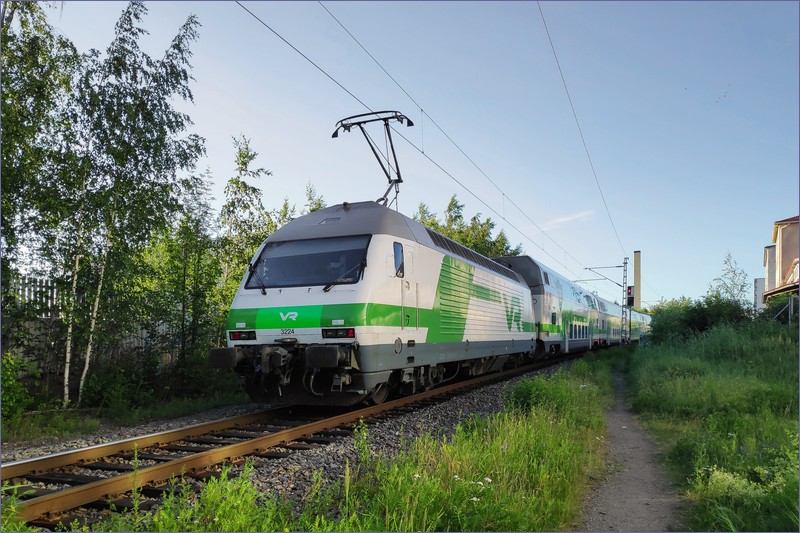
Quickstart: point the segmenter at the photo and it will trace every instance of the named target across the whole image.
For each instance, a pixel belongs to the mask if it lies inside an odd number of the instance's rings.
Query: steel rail
[[[175,430],[171,430],[100,444],[77,450],[70,450],[43,456],[26,459],[5,464],[0,467],[0,479],[9,480],[15,477],[21,477],[36,472],[74,464],[83,460],[90,460],[120,453],[133,451],[135,447],[142,448],[224,429],[260,422],[269,414],[278,415],[284,414],[285,408],[273,410],[266,410],[224,419],[201,423]]]
[[[470,388],[537,370],[543,365],[533,365],[482,376],[471,380],[441,387],[410,396],[317,421],[238,443],[202,452],[119,476],[100,480],[54,493],[18,502],[17,519],[28,522],[45,515],[63,512],[99,500],[108,496],[127,492],[142,487],[148,483],[159,482],[191,470],[211,466],[267,448],[277,446],[322,431],[353,423],[363,418],[370,418],[387,411],[453,392],[463,388]]]

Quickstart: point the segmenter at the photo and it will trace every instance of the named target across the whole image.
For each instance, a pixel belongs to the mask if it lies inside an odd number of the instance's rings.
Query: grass
[[[54,439],[61,439],[90,434],[99,430],[101,426],[101,420],[95,416],[88,414],[84,411],[66,411],[53,411],[38,413],[22,413],[17,416],[3,420],[2,431],[2,439],[3,443],[19,441],[29,441],[33,442],[46,441]]]
[[[692,504],[690,523],[696,531],[798,531],[798,357],[797,328],[757,321],[737,328],[721,326],[686,342],[641,348],[629,358],[630,400],[649,430],[656,436],[679,483]]]
[[[175,418],[189,415],[217,407],[246,403],[250,401],[244,393],[234,391],[203,398],[189,399],[176,399],[147,407],[118,411],[98,409],[94,410],[56,410],[37,413],[22,413],[2,421],[2,442],[29,441],[35,442],[69,438],[95,433],[100,429],[104,422],[125,425],[135,425],[148,421]]]
[[[249,403],[250,399],[244,392],[238,391],[218,392],[212,396],[196,398],[178,398],[158,404],[128,410],[121,413],[109,413],[105,415],[115,422],[127,425],[135,425],[146,421],[167,419],[185,416],[219,407]]]
[[[23,532],[32,531],[38,531],[38,528],[32,528],[17,518],[17,511],[20,499],[27,489],[25,485],[10,485],[7,481],[3,481],[2,488],[2,513],[0,516],[0,525],[3,531]]]
[[[391,460],[372,456],[366,426],[357,427],[354,440],[355,463],[346,465],[344,479],[331,485],[323,483],[322,472],[316,473],[314,486],[304,498],[301,509],[295,509],[296,502],[263,495],[249,479],[253,465],[244,466],[243,475],[232,480],[211,480],[202,492],[196,495],[177,482],[175,491],[165,499],[163,506],[152,515],[135,511],[116,515],[103,524],[92,524],[94,530],[117,531],[528,531],[568,530],[578,520],[589,475],[598,476],[603,470],[605,411],[613,401],[611,352],[588,357],[549,378],[539,377],[521,382],[505,392],[506,409],[493,417],[472,417],[446,439],[426,435],[408,444],[399,456]]]

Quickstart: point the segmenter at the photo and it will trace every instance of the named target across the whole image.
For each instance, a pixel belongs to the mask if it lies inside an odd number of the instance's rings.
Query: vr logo
[[[285,314],[281,312],[279,313],[283,321],[286,321],[287,319],[296,320],[298,316],[298,312],[289,312]]]

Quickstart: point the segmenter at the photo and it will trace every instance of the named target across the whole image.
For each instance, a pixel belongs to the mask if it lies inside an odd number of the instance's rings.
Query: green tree
[[[495,224],[489,217],[482,221],[480,213],[473,216],[468,224],[464,221],[463,210],[465,205],[458,202],[457,197],[453,194],[446,209],[443,223],[433,214],[425,203],[420,203],[414,219],[431,229],[440,233],[487,257],[494,257],[519,255],[522,251],[521,245],[512,248],[504,231],[500,231],[496,237],[491,237]]]
[[[654,342],[659,343],[670,343],[683,340],[696,334],[705,332],[718,325],[725,324],[738,324],[750,320],[750,310],[739,301],[721,297],[719,293],[713,292],[696,301],[686,297],[662,302],[648,309],[652,316],[651,335]]]
[[[59,137],[60,151],[53,159],[53,171],[43,180],[47,185],[46,193],[59,201],[39,207],[40,216],[49,222],[42,248],[54,271],[71,279],[65,307],[67,327],[63,404],[68,404],[70,372],[76,341],[83,341],[84,363],[79,386],[79,399],[93,355],[95,336],[105,317],[106,303],[117,295],[107,294],[109,274],[115,280],[123,276],[137,250],[146,245],[153,233],[164,227],[178,206],[177,197],[186,182],[178,175],[183,171],[191,170],[204,150],[202,139],[195,135],[182,136],[191,123],[190,118],[172,107],[177,99],[191,100],[189,66],[190,43],[196,39],[198,23],[194,16],[189,17],[159,60],[154,60],[139,48],[139,39],[147,32],[141,25],[146,9],[141,2],[132,2],[123,11],[117,23],[114,38],[102,59],[96,49],[84,54],[73,78],[71,97],[62,102],[59,116],[66,117]],[[79,337],[76,327],[86,328]]]
[[[311,182],[307,182],[305,193],[306,197],[306,203],[302,214],[306,214],[320,210],[327,207],[326,203],[322,195],[318,193],[316,189]]]
[[[739,268],[730,251],[728,251],[723,262],[723,273],[709,284],[708,295],[716,295],[721,298],[738,302],[743,303],[748,301],[748,289],[750,285],[747,274],[743,269]]]
[[[271,214],[273,225],[270,229],[269,233],[283,226],[295,218],[296,211],[296,206],[291,204],[290,203],[288,197],[284,197],[283,201],[280,207],[272,211]]]
[[[225,200],[220,213],[220,227],[221,233],[218,247],[222,272],[216,299],[219,306],[219,314],[225,314],[231,303],[242,277],[258,247],[277,226],[272,214],[263,206],[261,190],[246,180],[256,180],[264,176],[271,176],[272,172],[261,168],[251,169],[251,165],[259,154],[251,148],[250,141],[243,135],[234,139],[236,174],[229,179],[225,189]],[[291,209],[285,200],[285,211],[279,214],[279,218],[289,218]]]
[[[30,254],[43,242],[42,231],[53,223],[53,216],[46,216],[51,206],[61,204],[62,193],[53,194],[49,178],[53,172],[53,165],[59,154],[59,139],[64,128],[62,102],[71,97],[71,81],[80,61],[79,55],[70,41],[58,35],[48,23],[41,3],[34,2],[4,2],[0,3],[1,42],[0,51],[0,67],[2,71],[2,97],[0,103],[2,130],[2,149],[0,153],[0,175],[2,179],[2,205],[0,209],[0,265],[2,293],[2,345],[24,350],[33,337],[24,325],[37,316],[36,302],[21,302],[13,290],[20,269],[37,276],[45,275],[48,269]],[[37,362],[50,366],[53,357],[49,351],[38,350],[32,353]],[[54,324],[52,334],[60,329]]]
[[[163,348],[176,355],[179,364],[184,365],[191,359],[204,356],[217,327],[216,313],[211,301],[213,291],[220,276],[221,270],[212,235],[214,230],[211,226],[212,212],[207,200],[210,180],[204,175],[182,201],[183,209],[177,221],[154,237],[150,246],[143,251],[142,260],[146,267],[145,274],[139,281],[145,307],[141,320],[143,326],[147,328],[150,338],[158,340]]]
[[[51,221],[43,220],[42,204],[58,203],[59,196],[53,196],[42,177],[50,174],[58,149],[58,140],[64,129],[62,102],[71,96],[71,81],[80,62],[79,55],[70,41],[56,33],[48,23],[41,4],[34,2],[3,1],[0,7],[0,20],[2,24],[2,44],[0,60],[2,67],[2,98],[0,104],[2,115],[2,252],[4,277],[16,254],[20,237],[29,244],[40,228]],[[8,286],[5,276],[3,286]]]

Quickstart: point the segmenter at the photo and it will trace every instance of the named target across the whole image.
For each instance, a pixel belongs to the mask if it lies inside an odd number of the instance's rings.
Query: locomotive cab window
[[[394,263],[395,273],[396,277],[400,278],[404,278],[404,262],[403,245],[398,242],[393,242],[394,258]]]
[[[244,288],[250,289],[307,286],[353,284],[360,280],[366,266],[367,249],[370,239],[370,235],[360,235],[267,243],[252,268]]]

